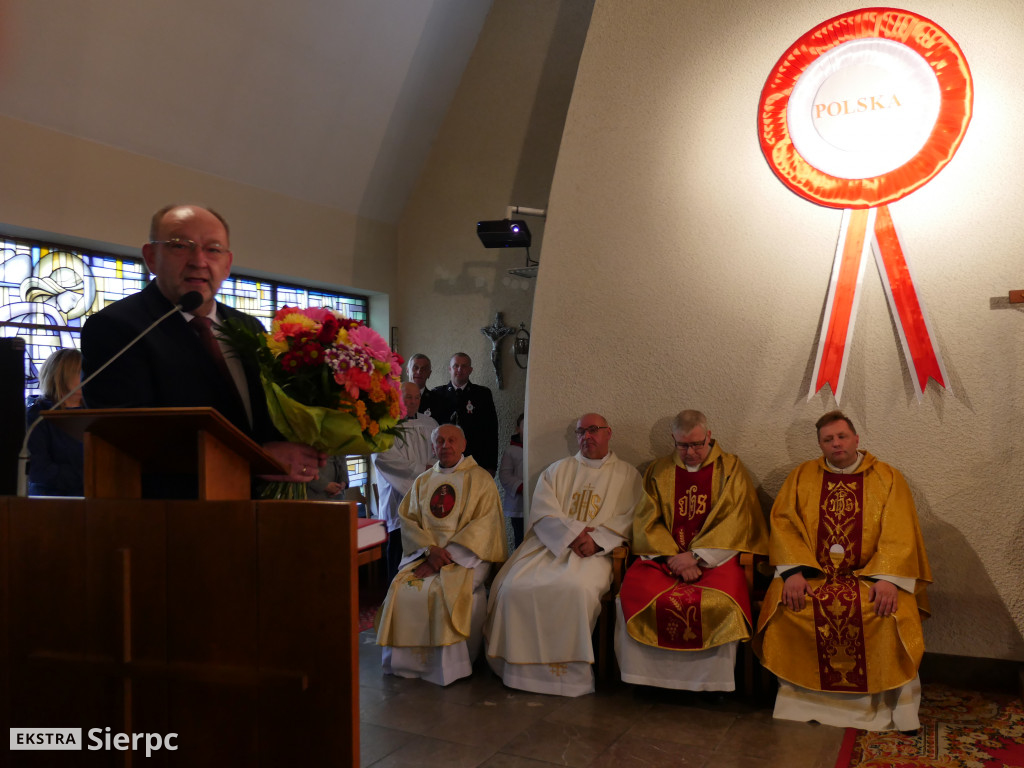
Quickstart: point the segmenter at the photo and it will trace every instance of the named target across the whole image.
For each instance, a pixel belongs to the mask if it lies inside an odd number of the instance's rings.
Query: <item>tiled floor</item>
[[[699,695],[619,684],[590,696],[573,699],[526,693],[505,688],[484,663],[479,663],[473,676],[444,688],[420,681],[382,675],[379,650],[371,631],[360,634],[361,766],[377,768],[440,766],[447,768],[542,768],[553,765],[585,767],[626,766],[708,768],[834,768],[844,731],[834,727],[772,720],[770,702],[755,704],[730,694],[720,703]]]

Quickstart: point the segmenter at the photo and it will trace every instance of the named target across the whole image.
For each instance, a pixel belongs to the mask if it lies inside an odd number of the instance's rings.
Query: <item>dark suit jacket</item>
[[[487,387],[469,382],[463,390],[457,390],[451,383],[437,387],[430,392],[430,414],[440,425],[450,423],[459,425],[465,433],[467,444],[465,454],[472,456],[479,465],[494,475],[497,470],[498,440],[498,422],[491,392]]]
[[[171,407],[214,407],[242,431],[259,443],[282,439],[271,423],[255,360],[243,359],[254,422],[249,423],[241,402],[185,319],[178,313],[167,318],[132,348],[84,388],[85,404],[90,408]],[[83,377],[90,375],[145,328],[173,306],[160,292],[155,282],[151,282],[143,291],[113,303],[88,319],[82,330]],[[218,302],[217,311],[220,319],[239,318],[255,330],[263,330],[258,320]]]
[[[424,387],[421,391],[421,395],[420,404],[418,409],[418,413],[425,413],[430,415],[431,403],[431,396],[432,390],[428,387]]]

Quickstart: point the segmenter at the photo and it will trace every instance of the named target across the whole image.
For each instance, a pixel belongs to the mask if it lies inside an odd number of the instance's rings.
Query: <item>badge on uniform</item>
[[[467,401],[467,403],[465,409],[467,413],[472,414],[474,410],[474,407],[471,401]]]

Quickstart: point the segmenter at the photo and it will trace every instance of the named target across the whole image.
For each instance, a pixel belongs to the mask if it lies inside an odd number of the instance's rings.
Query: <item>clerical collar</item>
[[[691,473],[699,471],[703,467],[704,461],[697,465],[687,465],[679,458],[678,453],[674,453],[673,457],[675,465]]]
[[[858,452],[858,457],[855,463],[845,468],[840,468],[836,467],[826,459],[825,460],[826,465],[830,472],[841,474],[852,474],[857,472],[859,467],[863,460],[863,454]]]
[[[590,468],[600,468],[614,455],[610,450],[605,456],[599,459],[591,459],[586,457],[580,452],[577,453],[576,457],[579,462]]]
[[[455,465],[451,467],[445,468],[438,465],[438,472],[444,474],[449,474],[455,472],[461,464],[465,459],[464,454]]]

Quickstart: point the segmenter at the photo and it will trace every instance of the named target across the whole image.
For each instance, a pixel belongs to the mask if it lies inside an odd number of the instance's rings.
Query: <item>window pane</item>
[[[79,347],[80,330],[87,317],[114,302],[143,289],[148,282],[149,272],[142,259],[121,257],[102,253],[89,253],[69,247],[5,237],[0,233],[0,337],[20,336],[26,340],[26,395],[38,393],[38,369],[52,352],[63,347]],[[326,306],[342,311],[349,317],[365,321],[369,315],[367,298],[290,285],[286,286],[273,281],[235,275],[225,280],[218,295],[219,301],[257,317],[268,328],[275,311],[282,306]],[[365,483],[366,461],[358,458],[363,467],[358,485]]]
[[[350,487],[358,487],[367,484],[368,466],[368,462],[365,456],[351,456],[347,458],[347,465]]]

